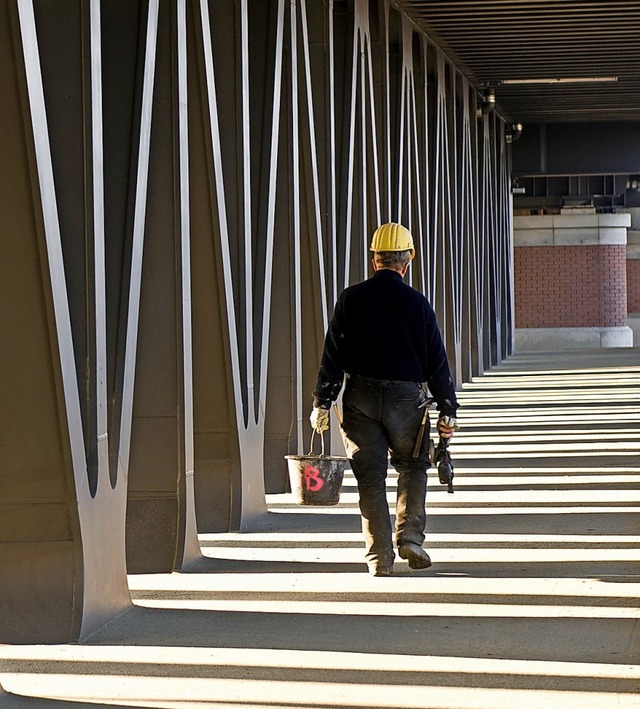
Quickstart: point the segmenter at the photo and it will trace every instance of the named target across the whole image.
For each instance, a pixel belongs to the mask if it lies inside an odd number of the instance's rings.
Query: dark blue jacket
[[[339,297],[327,332],[314,395],[314,406],[328,409],[340,393],[345,373],[379,379],[426,383],[442,414],[454,416],[458,406],[446,353],[434,311],[427,299],[415,289],[405,284],[400,273],[390,269],[381,269],[365,281],[345,289]]]

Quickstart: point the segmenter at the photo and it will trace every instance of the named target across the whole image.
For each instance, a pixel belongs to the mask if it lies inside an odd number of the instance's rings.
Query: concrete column
[[[0,642],[68,642],[84,638],[129,606],[125,549],[133,570],[159,571],[179,569],[199,555],[195,526],[191,408],[190,273],[187,172],[185,3],[151,0],[142,13],[136,3],[77,0],[59,5],[22,0],[0,4],[0,78],[3,99],[0,120],[3,185],[0,196],[3,237],[0,241],[0,318],[2,322],[0,421]],[[155,82],[157,64],[163,76]]]
[[[128,469],[127,522],[127,566],[130,573],[168,572],[182,569],[200,557],[195,521],[192,404],[188,161],[186,111],[186,17],[184,3],[150,2],[146,25],[147,30],[138,88],[141,103],[138,152],[129,291],[129,320],[124,398],[128,401],[131,425],[130,446],[121,440]],[[119,26],[114,16],[112,30]]]
[[[0,65],[0,148],[4,186],[0,192],[0,220],[4,230],[0,245],[0,317],[3,333],[0,351],[0,432],[0,642],[31,643],[68,642],[84,638],[130,605],[125,569],[124,532],[127,476],[109,469],[109,439],[105,289],[100,92],[100,34],[97,2],[38,7],[38,17],[31,2],[0,3]]]
[[[626,252],[627,298],[627,311],[628,323],[634,334],[634,346],[640,346],[640,230],[629,230]]]
[[[250,66],[258,77],[268,64],[256,45],[250,52],[249,25],[254,22],[262,33],[272,20],[276,38],[276,57],[283,56],[283,13],[270,16],[276,6],[264,3],[254,16],[245,3],[210,3],[189,4],[189,121],[193,322],[194,439],[196,507],[198,530],[208,532],[243,529],[266,512],[264,489],[264,415],[268,366],[265,354],[269,334],[274,227],[275,183],[271,169],[278,151],[278,137],[281,76],[275,76],[275,90],[264,93],[264,103],[256,100],[265,87],[258,78],[253,92],[249,87]],[[253,176],[263,171],[267,178],[261,223],[267,225],[260,244],[254,238]],[[251,136],[250,96],[260,107],[256,122],[265,141],[254,151]]]
[[[517,351],[590,347],[627,347],[633,344],[632,332],[627,323],[626,251],[627,231],[630,221],[629,214],[562,214],[562,215],[514,217],[516,345]]]

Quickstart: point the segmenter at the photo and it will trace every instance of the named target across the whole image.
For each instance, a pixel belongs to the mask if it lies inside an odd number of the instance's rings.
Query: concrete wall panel
[[[2,579],[0,583],[0,592],[2,599],[2,642],[19,644],[26,643],[57,643],[77,637],[79,630],[79,619],[73,601],[79,590],[76,583],[77,554],[71,539],[64,541],[53,541],[47,528],[43,527],[43,541],[21,539],[15,544],[2,542],[0,564],[2,568]],[[32,511],[27,511],[26,518],[34,526]]]

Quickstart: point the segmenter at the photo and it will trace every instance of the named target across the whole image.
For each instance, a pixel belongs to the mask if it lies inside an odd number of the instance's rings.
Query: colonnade
[[[284,454],[302,450],[322,340],[334,300],[344,287],[369,275],[369,238],[379,222],[400,221],[412,231],[418,249],[408,279],[433,301],[459,385],[509,355],[513,336],[510,182],[505,125],[497,114],[477,112],[477,91],[439,48],[387,0],[225,0],[69,1],[1,0],[0,5],[0,176],[0,296],[2,399],[0,410],[0,642],[65,642],[84,638],[130,604],[126,573],[180,571],[199,557],[197,533],[244,528],[265,511],[264,493],[286,488]]]

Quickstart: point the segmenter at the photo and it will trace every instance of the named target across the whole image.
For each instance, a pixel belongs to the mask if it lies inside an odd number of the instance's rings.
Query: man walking
[[[412,236],[404,226],[393,222],[379,227],[373,235],[372,244],[374,275],[363,282],[345,289],[339,297],[327,332],[315,389],[311,425],[318,433],[328,429],[329,409],[338,396],[344,382],[342,431],[346,449],[358,486],[368,570],[373,576],[387,576],[392,573],[394,560],[393,535],[386,495],[387,455],[398,474],[395,537],[399,555],[414,569],[427,568],[432,562],[422,547],[426,518],[425,505],[429,436],[427,431],[418,450],[414,452],[430,391],[440,412],[437,427],[441,436],[449,439],[457,428],[455,417],[458,405],[446,353],[433,308],[421,293],[404,283],[403,279],[415,254]]]

